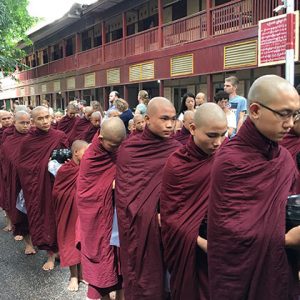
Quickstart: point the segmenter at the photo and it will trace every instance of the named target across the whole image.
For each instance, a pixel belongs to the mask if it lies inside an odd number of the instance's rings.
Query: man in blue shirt
[[[236,128],[237,128],[235,133],[239,130],[243,123],[245,115],[247,112],[247,101],[244,97],[237,95],[236,91],[237,91],[238,86],[239,82],[238,78],[234,76],[229,77],[225,79],[224,87],[224,91],[228,93],[229,95],[230,110],[234,112],[236,117]]]

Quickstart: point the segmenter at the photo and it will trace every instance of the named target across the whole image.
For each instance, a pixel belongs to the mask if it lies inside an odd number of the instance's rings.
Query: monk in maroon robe
[[[53,179],[48,171],[48,162],[54,149],[68,148],[67,136],[62,131],[51,129],[51,117],[47,108],[39,106],[32,110],[32,118],[35,125],[36,129],[28,134],[24,140],[20,150],[22,154],[18,163],[18,173],[24,195],[30,232],[33,244],[41,249],[48,251],[48,260],[43,267],[44,270],[50,270],[54,268],[55,254],[57,252],[56,229],[55,218],[52,194]]]
[[[57,125],[57,129],[62,131],[66,134],[68,135],[72,130],[76,122],[76,121],[80,118],[76,116],[79,110],[79,108],[73,103],[69,103],[67,107],[66,115],[59,121]]]
[[[158,300],[165,299],[164,284],[164,269],[158,215],[158,207],[163,168],[169,155],[180,146],[179,142],[171,138],[175,123],[176,117],[175,109],[171,102],[165,98],[158,97],[152,99],[149,103],[145,118],[147,126],[141,136],[134,136],[124,142],[121,146],[118,154],[116,184],[116,201],[120,239],[121,261],[121,269],[124,280],[125,300],[132,300],[141,299],[146,300]]]
[[[102,120],[101,113],[98,111],[94,111],[96,112],[93,112],[90,119],[91,125],[90,129],[89,130],[84,137],[83,137],[86,142],[91,143],[96,134],[100,128],[101,120]]]
[[[2,139],[4,141],[7,136],[6,131],[9,130],[9,132],[13,122],[12,114],[11,113],[7,111],[1,110],[0,113],[0,122],[1,126],[0,131],[0,162],[3,161],[4,157],[2,157],[1,150]],[[3,173],[3,165],[1,162],[0,167],[0,207],[4,208],[3,207],[3,201],[6,201],[3,197],[4,189],[4,181],[2,173]],[[8,216],[6,216],[6,221],[7,225],[2,229],[7,232],[12,230],[12,225],[10,220]]]
[[[177,130],[177,132],[173,135],[174,139],[175,139],[184,145],[188,142],[189,139],[191,134],[190,133],[189,127],[192,122],[193,122],[194,112],[195,111],[186,111],[184,114],[183,125],[181,129],[182,130]]]
[[[296,165],[298,166],[297,160],[297,156],[300,151],[300,120],[296,120],[294,126],[284,137],[284,139],[279,143],[283,146],[290,152],[293,158]],[[294,195],[295,194],[300,194],[300,175],[299,173],[296,185],[293,190]]]
[[[287,198],[297,175],[296,166],[289,152],[278,143],[293,125],[294,118],[300,108],[299,96],[294,88],[286,80],[274,75],[268,75],[258,78],[251,86],[248,97],[249,105],[249,117],[234,138],[219,151],[215,159],[211,174],[211,185],[208,214],[208,255],[210,296],[212,300],[227,299],[237,300],[244,299],[252,300],[263,299],[281,300],[286,299],[300,299],[289,287],[289,270],[285,246],[290,247],[290,236],[294,231],[289,231],[285,236],[285,222]],[[299,235],[300,228],[295,228]]]
[[[187,144],[179,149],[170,156],[164,168],[160,200],[160,206],[162,230],[162,238],[164,249],[164,255],[167,267],[170,273],[171,300],[181,300],[185,299],[194,300],[198,300],[209,299],[208,286],[208,276],[206,247],[204,247],[204,251],[197,246],[197,239],[201,222],[205,227],[207,215],[208,201],[210,182],[210,173],[215,153],[225,139],[225,135],[227,131],[227,123],[226,116],[222,110],[216,104],[210,103],[204,103],[196,112],[193,120],[190,126],[191,136]],[[206,243],[206,235],[202,242]]]
[[[110,245],[110,240],[112,231],[113,213],[113,183],[115,179],[116,168],[115,163],[116,150],[126,135],[125,127],[122,121],[118,118],[112,118],[107,120],[102,124],[99,139],[93,141],[86,152],[81,162],[77,186],[77,202],[79,222],[79,229],[81,256],[81,261],[83,269],[83,279],[89,283],[88,293],[87,295],[88,299],[109,299],[109,292],[122,289],[122,283],[119,275],[118,277],[116,248]]]
[[[29,131],[30,127],[30,115],[24,111],[20,111],[15,114],[14,122],[15,124],[15,129],[13,134],[7,137],[2,146],[2,152],[5,159],[3,162],[3,168],[5,171],[5,181],[4,185],[5,189],[5,195],[6,204],[5,208],[13,226],[13,232],[16,240],[21,240],[21,237],[24,237],[25,245],[25,254],[27,255],[36,253],[31,242],[29,234],[28,222],[27,215],[16,208],[17,198],[21,190],[20,181],[17,172],[17,166],[16,162],[19,160],[21,153],[20,151],[22,143]]]
[[[60,167],[55,178],[53,190],[53,196],[57,229],[57,239],[60,257],[60,263],[61,267],[70,267],[70,281],[68,286],[68,290],[73,291],[77,291],[78,289],[80,271],[80,253],[75,244],[75,227],[78,215],[75,201],[76,191],[76,183],[79,171],[79,165],[83,155],[88,146],[88,142],[77,140],[72,145],[72,159]]]
[[[92,139],[95,133],[96,132],[92,123],[90,122],[93,111],[92,107],[85,107],[84,116],[81,118],[77,119],[76,123],[74,124],[73,128],[69,134],[68,135],[70,144],[71,144],[76,140],[85,140],[85,141],[90,142]],[[86,139],[88,139],[91,138],[89,141]],[[90,132],[92,131],[93,133]]]

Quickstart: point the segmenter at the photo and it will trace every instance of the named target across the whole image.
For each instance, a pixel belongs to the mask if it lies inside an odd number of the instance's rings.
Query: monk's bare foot
[[[70,280],[68,287],[68,290],[74,292],[78,291],[78,286],[79,288],[78,282],[78,278],[76,277],[72,277]]]
[[[116,291],[114,291],[110,293],[109,296],[111,300],[116,300]]]
[[[10,225],[8,225],[4,227],[3,230],[3,231],[7,232],[11,232],[12,230],[12,226]]]
[[[32,255],[36,254],[36,250],[35,250],[31,240],[31,237],[28,235],[24,235],[25,248],[25,251],[24,251],[26,255]]]
[[[14,238],[15,241],[22,241],[23,240],[23,236],[21,235],[16,235]]]
[[[53,254],[49,254],[48,252],[48,258],[47,262],[43,265],[42,269],[46,271],[50,271],[54,269],[55,265],[55,256],[57,255]]]
[[[26,244],[25,247],[25,252],[24,250],[25,255],[32,255],[36,254],[36,251],[32,245],[30,245]]]

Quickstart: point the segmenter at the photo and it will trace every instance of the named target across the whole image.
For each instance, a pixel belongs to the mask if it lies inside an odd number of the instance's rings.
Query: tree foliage
[[[26,34],[27,30],[35,23],[36,19],[32,17],[28,14],[27,8],[28,4],[28,0],[0,0],[0,68],[6,72],[13,72],[16,66],[16,65],[20,64],[21,59],[26,54],[22,50],[17,47],[18,42],[22,41],[26,43],[26,44],[30,44],[30,40],[28,38]]]

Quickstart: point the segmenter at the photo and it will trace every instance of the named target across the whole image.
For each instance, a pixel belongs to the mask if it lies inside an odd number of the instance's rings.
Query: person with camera
[[[53,180],[48,170],[48,162],[54,149],[68,148],[69,144],[65,133],[51,128],[51,116],[47,107],[39,106],[32,110],[31,115],[35,130],[30,131],[24,139],[20,149],[21,154],[17,164],[18,174],[24,195],[29,225],[29,230],[32,240],[33,245],[43,250],[47,250],[48,254],[48,260],[43,266],[43,270],[52,270],[54,267],[55,259],[57,251],[56,228],[52,194]]]
[[[80,164],[84,153],[88,147],[88,143],[81,140],[77,140],[73,142],[71,149],[72,156],[70,160],[61,165],[56,175],[53,190],[53,196],[57,229],[57,238],[60,257],[60,267],[70,267],[70,279],[68,287],[68,290],[73,291],[77,291],[81,274],[80,263],[80,253],[75,244],[75,229],[78,216],[75,200],[76,194],[76,185]]]
[[[212,170],[211,177],[212,184],[210,192],[208,215],[208,256],[210,295],[212,300],[219,299],[246,299],[250,300],[265,299],[280,300],[295,296],[294,292],[289,284],[290,278],[288,260],[286,248],[295,244],[294,233],[298,231],[298,226],[286,234],[286,208],[287,198],[296,179],[297,172],[295,164],[289,152],[278,143],[293,126],[295,121],[299,116],[300,102],[298,93],[288,81],[276,75],[266,75],[257,79],[250,88],[248,96],[249,116],[246,120],[237,134],[216,156]]]

